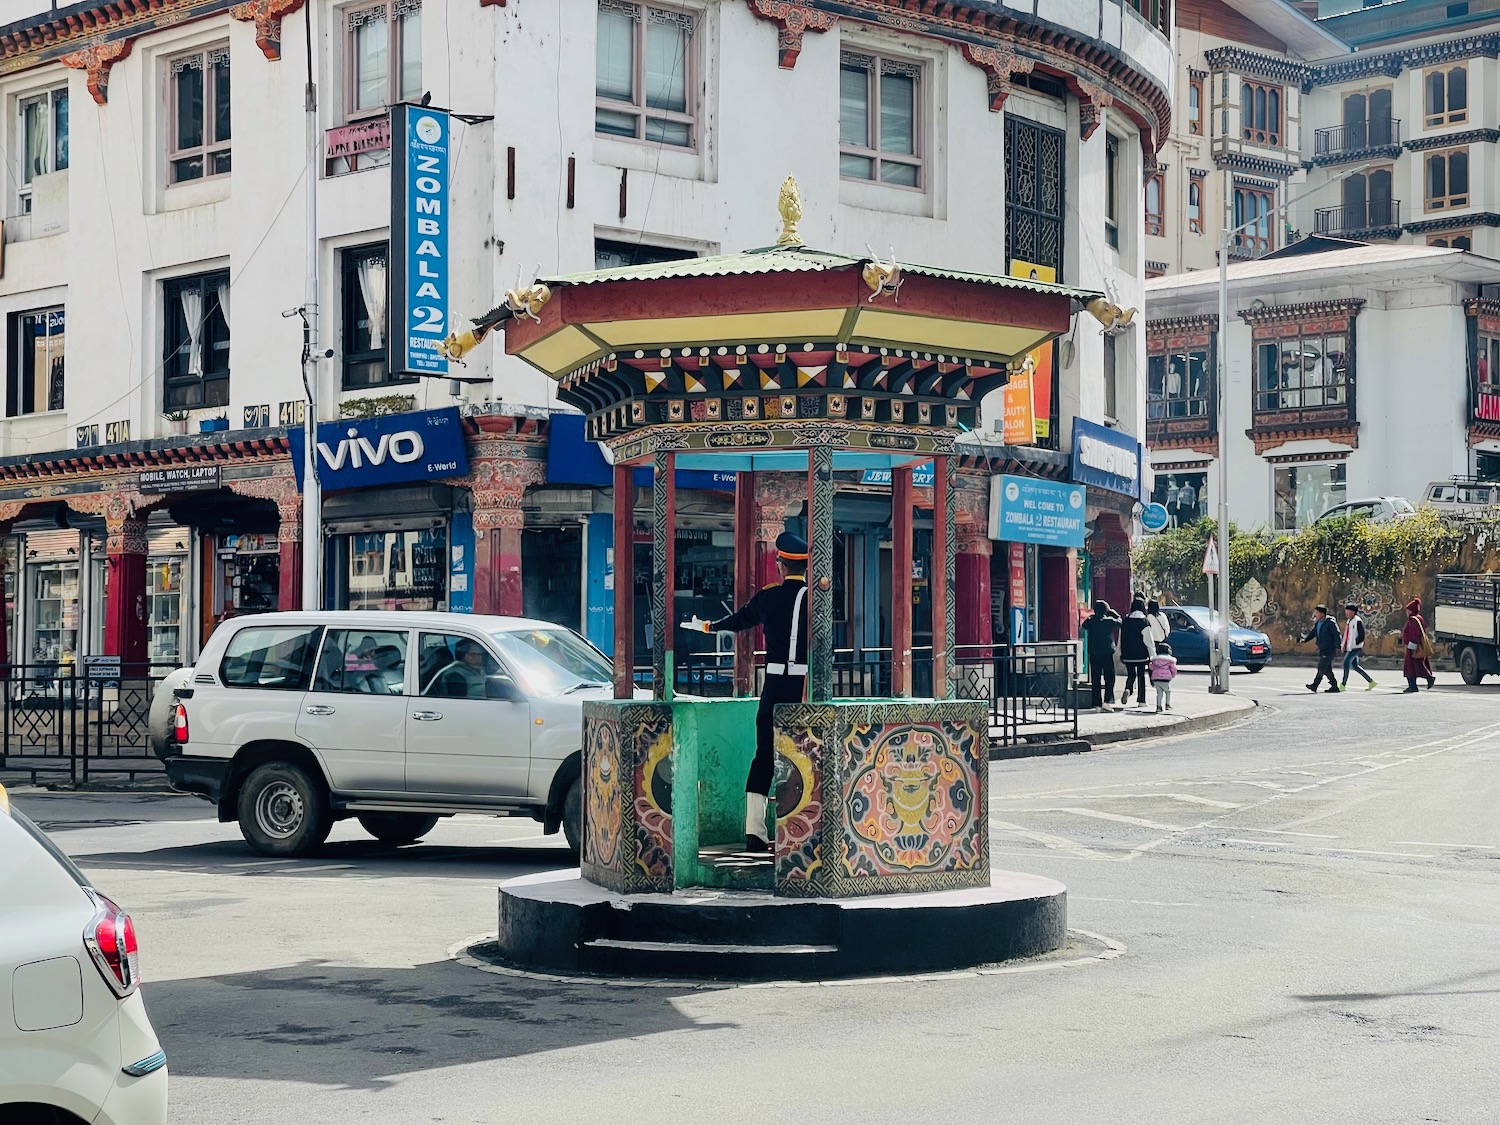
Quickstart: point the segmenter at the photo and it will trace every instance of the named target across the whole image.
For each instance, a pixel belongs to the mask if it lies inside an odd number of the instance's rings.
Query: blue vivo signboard
[[[449,187],[451,162],[450,123],[448,112],[418,105],[402,104],[391,108],[392,155],[392,209],[389,278],[390,367],[393,374],[446,377],[449,363],[437,347],[449,333]]]
[[[1118,431],[1075,417],[1073,426],[1071,471],[1073,479],[1077,482],[1139,499],[1141,490],[1141,447],[1139,442]]]
[[[319,423],[317,443],[319,482],[325,490],[342,490],[463,475],[469,471],[459,411],[451,408],[382,416],[369,419]],[[295,426],[286,432],[299,489],[302,485],[305,441],[304,430]]]
[[[1017,476],[1001,475],[991,479],[990,518],[990,538],[1005,541],[1063,547],[1082,547],[1086,536],[1086,506],[1085,489],[1081,486]]]

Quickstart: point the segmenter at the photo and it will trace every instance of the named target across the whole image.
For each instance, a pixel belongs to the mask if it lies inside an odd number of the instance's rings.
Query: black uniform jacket
[[[796,643],[796,654],[789,659],[787,650],[791,639],[793,613],[798,594],[806,590],[805,578],[789,577],[782,583],[764,588],[744,606],[726,618],[711,623],[711,630],[740,632],[759,626],[764,627],[767,664],[807,664],[809,628],[809,605],[807,596],[802,597],[800,621]]]

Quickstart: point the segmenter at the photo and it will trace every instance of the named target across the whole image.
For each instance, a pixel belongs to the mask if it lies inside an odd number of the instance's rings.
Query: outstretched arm
[[[712,621],[703,621],[695,617],[689,622],[682,622],[682,628],[710,633],[723,631],[740,632],[755,628],[763,623],[762,616],[763,607],[761,594],[757,594],[744,606],[735,612],[724,618]]]

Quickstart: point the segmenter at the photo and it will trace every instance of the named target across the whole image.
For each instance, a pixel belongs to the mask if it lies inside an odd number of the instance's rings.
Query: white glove
[[[710,622],[701,619],[695,614],[690,621],[680,622],[680,628],[690,631],[705,633],[711,633]]]

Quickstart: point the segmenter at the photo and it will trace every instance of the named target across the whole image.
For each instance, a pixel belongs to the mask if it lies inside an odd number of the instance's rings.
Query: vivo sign
[[[444,409],[378,417],[354,422],[344,421],[319,424],[316,449],[320,484],[326,489],[338,490],[456,476],[467,473],[468,465],[460,418],[456,408]],[[304,435],[300,428],[292,428],[287,435],[299,487],[302,483]]]
[[[447,334],[450,291],[449,259],[451,130],[448,112],[417,105],[403,104],[391,107],[392,165],[392,202],[389,315],[390,319],[390,358],[392,373],[442,377],[448,373],[448,360],[436,349]]]

